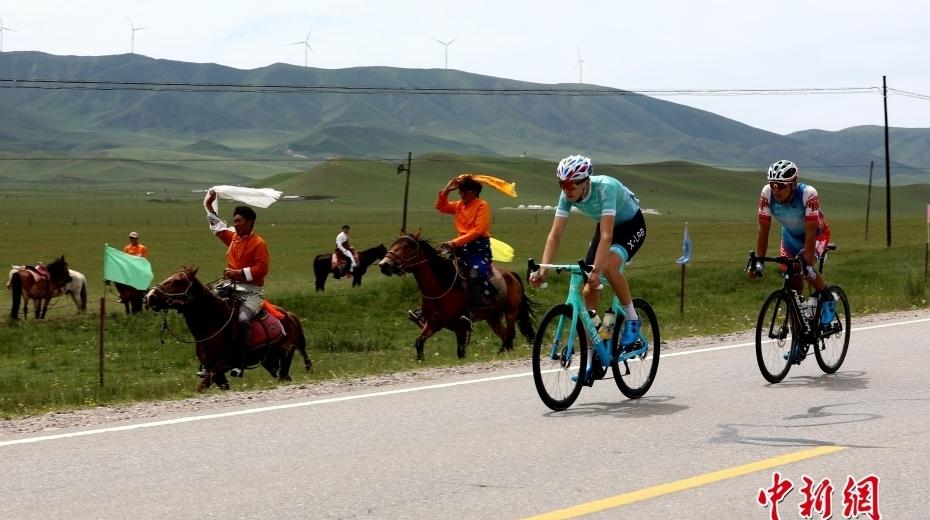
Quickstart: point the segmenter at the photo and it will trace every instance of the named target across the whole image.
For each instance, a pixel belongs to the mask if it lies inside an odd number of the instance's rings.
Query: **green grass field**
[[[214,280],[223,269],[223,245],[207,230],[199,194],[179,190],[148,195],[83,188],[66,192],[50,187],[38,191],[8,191],[0,195],[0,264],[36,263],[64,253],[72,267],[88,275],[90,314],[78,317],[71,301],[55,300],[47,321],[9,323],[10,293],[0,289],[0,413],[5,417],[140,399],[169,399],[190,395],[195,387],[197,363],[191,345],[178,343],[168,334],[160,341],[163,315],[150,312],[129,318],[102,280],[102,250],[105,243],[121,248],[129,231],[136,230],[149,248],[156,283],[183,266],[198,265],[202,281]],[[382,243],[389,245],[400,232],[404,181],[392,163],[342,160],[305,172],[272,178],[286,192],[333,197],[319,200],[283,201],[258,212],[257,231],[267,239],[273,255],[266,296],[301,315],[316,373],[307,376],[296,366],[291,370],[296,383],[416,368],[413,342],[418,330],[404,318],[407,309],[418,306],[419,295],[412,278],[385,277],[372,268],[358,289],[329,278],[326,293],[313,292],[312,256],[331,251],[341,224],[352,225],[351,243],[361,250]],[[762,175],[714,170],[681,164],[633,167],[604,167],[599,172],[616,174],[638,194],[644,207],[658,209],[662,215],[647,215],[647,242],[627,272],[635,295],[650,299],[658,314],[664,339],[751,329],[763,297],[781,284],[773,268],[762,281],[749,282],[741,270],[755,241],[755,208]],[[883,190],[873,190],[869,241],[864,240],[865,187],[816,183],[840,249],[831,256],[825,274],[828,281],[844,286],[855,314],[928,306],[923,267],[926,236],[925,206],[930,190],[925,184],[893,190],[893,248],[885,248]],[[465,171],[481,171],[517,180],[520,197],[514,200],[486,189],[483,194],[495,208],[492,234],[516,248],[516,259],[508,266],[523,274],[528,257],[539,258],[553,213],[502,209],[520,204],[554,204],[558,193],[548,163],[526,160],[470,163],[466,158],[431,156],[413,163],[407,228],[441,242],[455,235],[450,219],[432,210],[433,197],[451,175]],[[514,353],[496,355],[499,343],[485,324],[477,326],[465,361],[456,360],[454,334],[445,330],[426,343],[428,366],[526,357],[530,348],[519,336]],[[594,222],[573,215],[558,260],[572,263],[585,253]],[[687,267],[685,312],[679,316],[679,257],[684,221],[688,222],[694,245],[693,263]],[[567,280],[554,278],[546,290],[528,290],[542,314],[548,306],[563,299]],[[106,300],[104,387],[98,384],[98,311],[101,297]],[[268,387],[275,384],[266,373],[254,370],[232,384],[235,389]],[[185,340],[191,339],[177,314],[166,315],[169,328]],[[222,201],[221,214],[228,218],[234,203]]]

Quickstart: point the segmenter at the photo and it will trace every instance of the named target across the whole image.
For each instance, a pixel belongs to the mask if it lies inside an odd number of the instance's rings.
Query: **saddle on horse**
[[[250,325],[251,329],[250,339],[248,350],[266,346],[276,342],[285,336],[284,327],[279,318],[284,318],[283,312],[265,299],[260,311],[251,321]],[[223,280],[213,288],[213,292],[228,302],[233,308],[233,313],[237,314],[241,299],[237,293],[236,284]]]
[[[338,279],[344,276],[351,277],[352,275],[350,267],[351,264],[342,251],[336,249],[332,255],[331,264],[331,270],[335,278]],[[354,249],[350,249],[355,261],[357,266],[359,262],[359,253]]]
[[[483,280],[475,269],[470,269],[468,273],[464,273],[461,277],[463,285],[469,297],[469,306],[473,309],[495,307],[504,301],[507,296],[507,289],[506,282],[498,269],[492,265],[488,278]]]

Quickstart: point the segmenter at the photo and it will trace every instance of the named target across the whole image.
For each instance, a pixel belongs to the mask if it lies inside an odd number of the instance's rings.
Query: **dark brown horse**
[[[352,273],[352,288],[361,285],[362,276],[367,272],[367,268],[374,262],[383,258],[386,253],[386,247],[382,244],[362,251],[359,255],[356,269]],[[315,276],[316,291],[324,291],[325,282],[329,274],[334,272],[332,265],[332,253],[318,255],[314,258],[313,265]]]
[[[41,319],[45,317],[51,298],[60,294],[63,287],[71,281],[71,277],[68,265],[63,255],[49,263],[36,266],[16,266],[11,270],[7,284],[12,293],[12,304],[10,316],[12,320],[18,319],[20,301],[24,308],[24,315],[28,313],[28,301],[33,299],[35,319]]]
[[[127,315],[139,313],[143,310],[143,301],[146,291],[137,289],[135,287],[117,282],[114,282],[114,286],[119,296],[120,301],[124,306]]]
[[[424,361],[423,347],[427,339],[444,328],[454,331],[457,339],[457,354],[460,359],[464,357],[471,326],[465,318],[468,292],[455,261],[439,255],[429,241],[420,239],[418,235],[403,235],[393,243],[380,263],[382,273],[389,275],[396,274],[412,273],[419,287],[425,324],[415,342],[418,361]],[[521,278],[517,274],[505,269],[493,267],[505,281],[505,288],[494,302],[484,306],[476,306],[471,309],[473,321],[485,320],[502,342],[500,351],[511,350],[516,333],[516,324],[527,340],[532,342],[535,335],[535,320],[533,314],[533,302],[526,296]],[[505,320],[502,326],[501,317]]]
[[[145,296],[146,305],[156,311],[174,309],[184,316],[187,325],[196,342],[196,353],[206,373],[197,389],[203,391],[213,383],[224,390],[230,387],[225,373],[232,368],[232,350],[237,332],[235,317],[238,312],[238,304],[229,302],[215,294],[196,278],[197,268],[183,268],[154,287]],[[305,337],[298,317],[292,313],[276,307],[285,316],[280,320],[285,334],[267,343],[254,344],[246,351],[246,360],[249,365],[261,364],[272,376],[282,380],[290,380],[289,371],[295,349],[302,354],[306,371],[312,371],[312,364],[307,354]],[[257,337],[253,329],[253,340]]]

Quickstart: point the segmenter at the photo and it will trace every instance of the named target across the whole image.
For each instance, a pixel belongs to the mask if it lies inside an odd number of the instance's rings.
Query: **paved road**
[[[600,381],[565,412],[551,413],[537,398],[528,369],[417,386],[394,387],[372,394],[353,394],[196,416],[0,439],[0,519],[51,518],[257,518],[367,519],[378,518],[524,518],[551,512],[548,518],[708,518],[768,519],[771,511],[756,504],[759,489],[773,487],[773,471],[795,486],[778,506],[781,518],[799,518],[802,476],[832,483],[833,519],[845,518],[843,490],[848,475],[858,483],[879,477],[879,512],[888,519],[924,519],[930,517],[926,496],[930,474],[930,399],[927,358],[930,314],[922,319],[854,327],[850,353],[840,373],[825,377],[812,359],[793,370],[782,384],[768,385],[757,371],[752,346],[735,344],[663,354],[657,382],[646,397],[636,402],[624,399],[611,381]],[[867,508],[873,501],[859,500],[855,505]]]

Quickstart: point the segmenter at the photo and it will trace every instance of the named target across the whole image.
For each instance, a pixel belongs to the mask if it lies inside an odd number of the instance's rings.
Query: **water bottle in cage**
[[[599,332],[601,338],[606,340],[611,338],[612,336],[615,323],[615,314],[612,309],[607,309],[604,314],[601,322],[601,326]]]
[[[801,301],[801,308],[802,314],[806,320],[811,320],[816,312],[817,298],[813,296],[808,297],[808,298]]]

